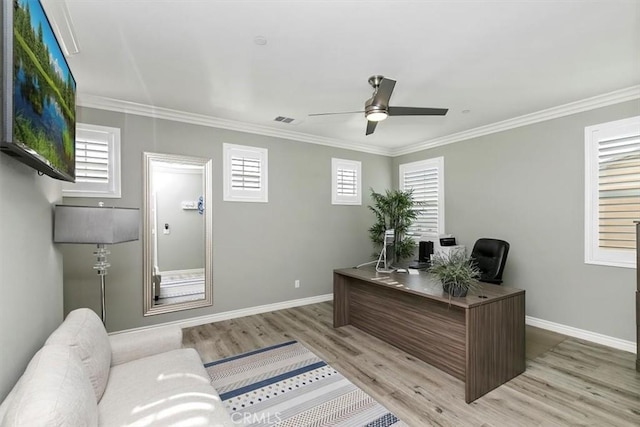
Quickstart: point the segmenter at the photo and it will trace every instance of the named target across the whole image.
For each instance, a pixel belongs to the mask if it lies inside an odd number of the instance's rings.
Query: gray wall
[[[196,269],[204,269],[204,253],[205,247],[203,239],[204,227],[204,216],[199,214],[198,210],[184,210],[181,205],[183,201],[192,201],[197,203],[199,197],[203,195],[203,171],[198,172],[200,173],[162,170],[153,172],[153,188],[157,195],[158,241],[158,264],[160,271],[166,271]],[[164,224],[169,224],[170,234],[164,234]]]
[[[107,205],[135,207],[142,207],[142,155],[144,151],[213,158],[214,226],[213,264],[214,268],[214,307],[148,317],[142,316],[142,241],[130,242],[111,247],[111,266],[107,280],[107,326],[110,331],[120,330],[215,313],[331,293],[332,269],[351,266],[369,260],[372,250],[367,231],[373,219],[367,208],[369,186],[379,191],[391,186],[392,160],[388,157],[250,134],[80,107],[77,114],[81,122],[122,128],[122,199],[105,200]],[[223,142],[268,148],[269,152],[269,203],[222,202],[222,146]],[[98,278],[92,272],[92,248],[66,244],[64,248],[64,290],[65,312],[84,306],[99,310]],[[364,195],[362,206],[331,206],[330,176],[332,156],[362,161]],[[79,199],[65,198],[65,204],[97,203],[98,199]],[[294,279],[301,280],[301,288],[294,289]]]
[[[398,164],[440,156],[445,160],[445,224],[447,233],[453,233],[469,250],[479,237],[495,237],[510,241],[511,248],[504,275],[505,283],[526,290],[526,312],[529,316],[635,342],[635,308],[634,304],[635,270],[584,264],[584,127],[640,114],[640,102],[636,100],[481,137],[395,158],[393,176],[394,186],[398,185]]]
[[[142,151],[151,151],[193,155],[214,158],[214,307],[146,318],[142,317],[142,249],[140,241],[113,246],[110,258],[113,266],[107,275],[109,330],[118,330],[331,292],[331,269],[360,263],[372,253],[366,230],[372,219],[366,209],[369,199],[365,191],[362,207],[330,205],[330,157],[338,157],[363,161],[363,187],[381,190],[397,183],[399,163],[445,155],[446,227],[469,247],[481,236],[503,237],[513,244],[504,280],[527,291],[527,315],[631,341],[634,341],[634,270],[583,264],[584,190],[583,127],[640,114],[637,100],[392,159],[385,157],[241,133],[88,109],[79,109],[80,121],[122,128],[123,199],[105,200],[108,205],[142,207]],[[62,322],[63,298],[61,247],[64,254],[64,313],[83,305],[99,311],[98,280],[91,267],[94,262],[91,246],[52,244],[52,205],[60,200],[60,184],[1,154],[0,159],[0,312],[0,401],[4,398],[44,340]],[[222,202],[221,171],[221,142],[261,146],[269,149],[270,192],[268,204]],[[64,203],[96,203],[97,199],[66,199]],[[302,280],[302,288],[293,289],[294,279]]]
[[[30,359],[43,344],[49,334],[63,321],[62,259],[58,249],[52,242],[52,205],[61,200],[61,187],[59,182],[45,176],[38,176],[35,171],[4,154],[0,154],[0,343],[0,402],[6,396],[26,367]]]

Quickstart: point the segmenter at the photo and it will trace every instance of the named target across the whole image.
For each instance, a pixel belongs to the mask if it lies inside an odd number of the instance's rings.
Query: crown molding
[[[199,114],[148,105],[88,94],[78,94],[77,104],[82,107],[93,108],[129,114],[137,115],[210,127],[236,131],[315,144],[368,153],[391,156],[391,149],[383,147],[370,146],[342,140],[311,135],[299,132],[277,129],[266,126],[225,119]]]
[[[78,94],[78,106],[100,109],[161,119],[273,137],[381,155],[395,157],[507,130],[595,109],[640,98],[640,84],[631,87],[513,118],[461,132],[397,148],[388,148],[365,145],[348,141],[311,135],[304,133],[274,128],[262,125],[252,124],[193,113],[87,94]]]
[[[68,57],[78,54],[80,51],[80,47],[77,38],[74,24],[68,9],[67,0],[62,0],[60,1],[47,1],[43,7],[45,8],[50,21],[53,25],[56,36],[61,45],[64,55]]]
[[[600,95],[521,116],[438,138],[390,150],[392,157],[408,154],[486,135],[570,115],[640,98],[640,84],[631,87]]]

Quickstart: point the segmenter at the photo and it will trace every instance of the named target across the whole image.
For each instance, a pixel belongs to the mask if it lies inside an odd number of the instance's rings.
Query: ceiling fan
[[[365,107],[364,111],[321,113],[309,114],[309,116],[316,116],[340,114],[362,113],[364,112],[367,119],[366,135],[373,134],[378,122],[383,120],[390,116],[439,116],[446,115],[449,109],[439,108],[426,108],[389,106],[389,101],[395,85],[397,81],[383,77],[382,75],[373,75],[368,80],[369,84],[374,88],[373,96],[365,102]]]

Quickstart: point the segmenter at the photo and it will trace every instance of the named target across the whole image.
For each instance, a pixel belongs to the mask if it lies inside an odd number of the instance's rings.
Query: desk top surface
[[[475,290],[470,290],[466,297],[451,297],[443,291],[442,284],[432,275],[422,271],[417,275],[411,275],[407,273],[378,273],[372,268],[348,269],[334,269],[334,273],[359,279],[369,283],[403,292],[417,295],[438,301],[445,302],[458,307],[467,308],[492,302],[519,294],[525,294],[524,290],[510,287],[479,282],[479,288]]]

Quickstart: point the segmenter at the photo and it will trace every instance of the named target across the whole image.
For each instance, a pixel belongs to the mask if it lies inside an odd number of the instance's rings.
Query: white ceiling
[[[79,99],[101,97],[164,108],[337,140],[350,145],[396,149],[640,84],[640,1],[333,1],[65,0],[80,52],[67,58],[78,85]],[[308,118],[309,113],[361,110],[373,91],[366,81],[372,74],[381,74],[398,81],[389,105],[450,108],[446,117],[391,117],[379,124],[374,135],[365,136],[366,119],[360,114]],[[46,10],[65,38],[62,0],[42,0]],[[272,121],[278,115],[297,119],[291,126]],[[267,45],[253,43],[256,36],[265,37]]]

